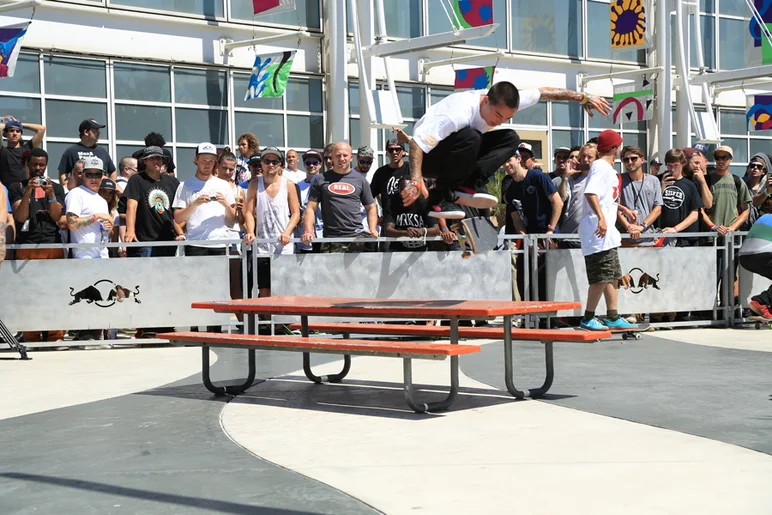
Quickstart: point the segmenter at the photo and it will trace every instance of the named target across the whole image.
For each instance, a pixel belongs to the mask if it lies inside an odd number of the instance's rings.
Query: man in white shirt
[[[289,179],[294,183],[297,184],[305,179],[306,174],[303,170],[299,169],[299,157],[297,151],[293,149],[289,149],[286,154],[286,166],[283,171],[282,175]]]
[[[411,173],[411,183],[402,193],[404,206],[410,205],[421,195],[429,198],[430,216],[438,218],[463,219],[465,214],[459,203],[477,209],[494,208],[498,199],[487,192],[487,182],[506,161],[515,154],[521,138],[511,129],[492,130],[509,121],[518,109],[524,109],[542,100],[574,100],[580,102],[592,117],[592,108],[606,115],[610,109],[606,101],[599,97],[563,89],[550,88],[526,89],[521,92],[511,83],[503,81],[495,84],[488,90],[471,90],[452,94],[429,108],[426,113],[415,125],[409,149]],[[438,180],[430,195],[423,180],[424,175]]]
[[[225,255],[226,251],[226,243],[215,243],[219,240],[226,240],[233,237],[230,230],[236,222],[235,199],[232,188],[228,182],[212,175],[217,161],[217,149],[212,143],[202,143],[197,146],[194,162],[197,168],[195,176],[180,184],[177,190],[172,206],[175,210],[174,215],[175,222],[181,225],[186,222],[187,240],[195,244],[185,246],[185,255],[190,256]],[[194,243],[203,240],[216,242],[205,246]]]
[[[102,242],[102,233],[107,239],[113,228],[113,218],[109,213],[107,202],[100,196],[98,192],[103,176],[103,161],[97,157],[88,157],[83,160],[83,184],[71,190],[66,197],[65,202],[66,221],[70,232],[72,243],[90,243],[96,245],[91,248],[79,248],[73,249],[73,258],[80,259],[109,258],[108,249],[98,245]]]
[[[618,281],[623,277],[617,249],[621,244],[621,236],[616,227],[618,204],[620,193],[620,183],[618,175],[613,165],[619,154],[622,143],[621,135],[612,130],[605,130],[598,136],[598,148],[599,158],[593,162],[586,183],[584,192],[586,213],[579,226],[582,252],[584,257],[589,287],[585,313],[580,325],[583,329],[595,330],[620,329],[636,327],[617,315]],[[595,310],[601,296],[604,296],[607,308],[607,316],[601,321],[595,318]]]

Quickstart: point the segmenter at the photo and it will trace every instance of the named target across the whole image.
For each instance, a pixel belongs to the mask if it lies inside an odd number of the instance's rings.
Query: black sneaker
[[[489,193],[486,186],[481,183],[474,187],[464,186],[457,187],[453,192],[458,203],[466,206],[478,209],[491,209],[496,207],[498,203],[498,199]]]
[[[441,200],[438,204],[431,207],[428,214],[429,216],[434,218],[455,219],[462,219],[466,218],[466,214],[461,206],[447,200]]]

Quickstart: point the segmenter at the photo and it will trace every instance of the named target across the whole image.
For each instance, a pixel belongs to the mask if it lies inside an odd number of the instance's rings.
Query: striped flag
[[[295,0],[253,0],[254,15],[264,15],[287,11],[295,10]]]
[[[17,24],[4,27],[0,27],[0,78],[9,77],[13,77],[19,52],[21,48],[23,39],[30,23],[25,21],[25,23]]]
[[[244,100],[263,97],[272,98],[283,96],[289,76],[295,53],[294,50],[275,54],[263,55],[257,55],[254,62],[248,86]]]

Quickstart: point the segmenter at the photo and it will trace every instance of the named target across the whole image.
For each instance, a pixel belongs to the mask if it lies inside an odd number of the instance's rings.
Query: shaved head
[[[345,142],[340,142],[335,145],[332,150],[333,166],[334,172],[344,175],[350,172],[353,155],[351,146]]]

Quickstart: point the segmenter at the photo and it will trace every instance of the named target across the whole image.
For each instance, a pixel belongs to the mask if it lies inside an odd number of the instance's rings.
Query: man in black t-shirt
[[[383,235],[387,237],[404,237],[421,238],[432,237],[440,235],[440,230],[437,219],[428,216],[428,208],[427,199],[421,198],[406,208],[402,203],[401,192],[410,182],[409,169],[398,180],[398,189],[392,193],[383,196]],[[428,249],[425,241],[415,241],[395,242],[390,245],[390,251],[422,251]]]
[[[165,148],[166,142],[164,138],[160,133],[150,132],[144,137],[145,147],[155,146],[160,147],[164,153],[165,161],[165,168],[162,172],[176,177],[175,172],[176,169],[170,149]],[[140,172],[145,170],[144,163],[141,158],[145,150],[144,148],[134,152],[131,156],[137,160],[137,171]]]
[[[699,232],[698,215],[703,206],[703,202],[694,182],[683,175],[687,160],[685,153],[679,149],[670,149],[665,156],[665,162],[669,174],[662,179],[662,192],[663,206],[658,222],[663,233]],[[696,244],[696,238],[667,238],[662,246],[688,246]]]
[[[185,238],[181,229],[174,221],[172,206],[179,182],[176,178],[161,172],[165,162],[164,153],[160,147],[151,146],[146,148],[141,158],[145,166],[145,171],[138,173],[131,177],[127,184],[120,202],[125,205],[126,223],[125,241],[153,242],[182,240]],[[127,257],[145,257],[174,256],[177,248],[173,246],[165,247],[127,247]]]
[[[22,156],[25,151],[40,147],[46,130],[43,125],[20,122],[10,115],[0,119],[0,127],[3,135],[7,140],[7,146],[0,146],[0,182],[7,185],[27,180],[27,175],[22,162]],[[28,142],[23,141],[22,135],[24,129],[36,132]]]
[[[390,138],[386,144],[386,152],[389,159],[389,163],[377,169],[372,176],[370,185],[373,198],[381,201],[381,205],[383,205],[383,196],[392,194],[399,189],[398,183],[400,179],[404,174],[409,173],[409,164],[404,160],[405,154],[404,146],[395,138]]]
[[[8,187],[17,233],[17,243],[31,246],[16,251],[16,260],[64,259],[64,252],[62,248],[34,248],[33,245],[61,243],[58,222],[63,215],[65,200],[64,187],[46,178],[48,155],[42,148],[33,148],[24,154],[22,161],[25,167],[25,179],[20,182],[11,183]],[[27,331],[22,334],[26,342],[41,342],[41,331]],[[46,341],[56,341],[64,339],[64,331],[48,330],[45,336]]]
[[[114,182],[117,178],[116,168],[110,156],[104,148],[97,146],[101,128],[106,127],[92,118],[81,121],[79,128],[80,142],[69,147],[65,150],[62,156],[58,167],[60,184],[65,184],[76,162],[91,157],[98,157],[102,162],[104,167],[103,172],[105,176],[109,176]]]

